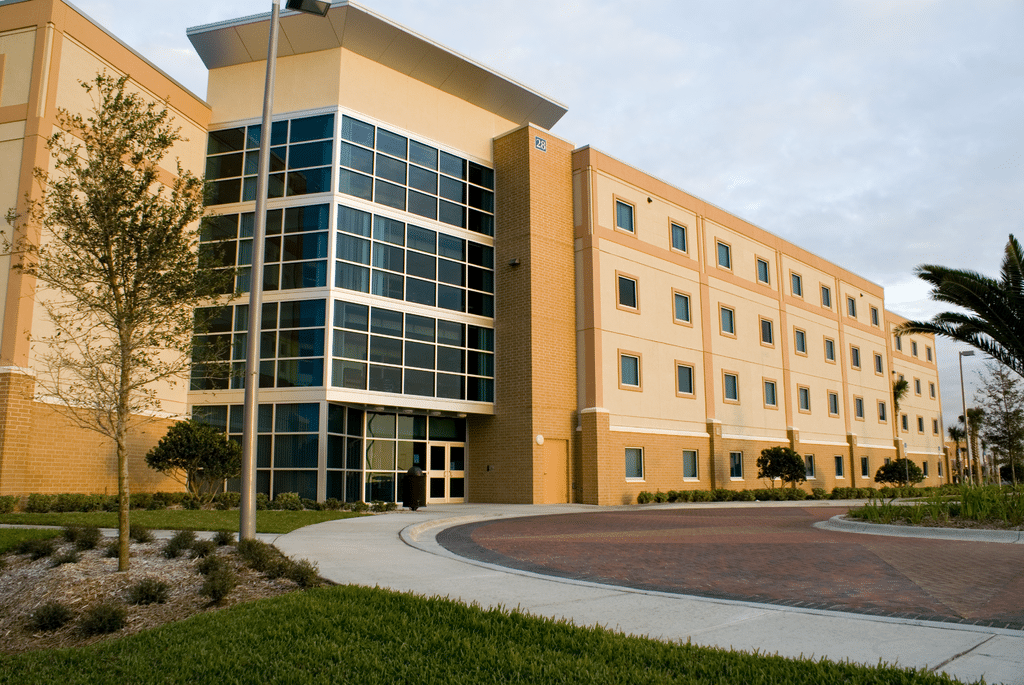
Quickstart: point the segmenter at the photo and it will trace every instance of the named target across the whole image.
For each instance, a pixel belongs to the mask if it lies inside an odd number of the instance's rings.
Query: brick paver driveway
[[[843,512],[835,508],[793,507],[781,508],[719,508],[618,511],[515,518],[469,524],[442,531],[436,538],[448,550],[466,557],[543,574],[637,588],[710,597],[1024,629],[1024,545],[885,537],[826,531],[813,528],[811,524]]]

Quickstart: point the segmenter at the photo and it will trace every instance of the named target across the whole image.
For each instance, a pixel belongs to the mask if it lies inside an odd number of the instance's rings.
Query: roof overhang
[[[343,47],[364,57],[521,125],[530,123],[549,130],[568,111],[564,105],[363,7],[346,0],[335,1],[325,18],[289,11],[281,12],[278,56],[282,57]],[[270,13],[266,13],[187,29],[187,36],[208,69],[213,69],[266,60]]]

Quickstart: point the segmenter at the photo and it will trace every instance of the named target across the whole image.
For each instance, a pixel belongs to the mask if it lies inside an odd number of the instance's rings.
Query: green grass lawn
[[[623,636],[601,628],[583,628],[506,611],[484,610],[441,599],[428,599],[376,589],[343,586],[304,591],[198,616],[178,624],[89,647],[0,657],[0,683],[123,684],[167,683],[225,685],[240,683],[364,684],[591,683],[700,683],[789,685],[949,683],[950,679],[920,671],[767,657]]]
[[[237,530],[239,526],[239,510],[131,510],[131,523],[154,529],[211,531],[222,530]],[[349,518],[364,515],[351,512],[335,511],[306,511],[266,510],[256,512],[257,533],[287,533],[305,526],[332,520]],[[72,512],[68,513],[20,513],[0,514],[0,524],[29,525],[94,525],[105,528],[117,528],[117,512]]]
[[[61,531],[46,529],[0,529],[0,554],[3,554],[13,549],[20,543],[27,540],[55,538],[61,535]]]

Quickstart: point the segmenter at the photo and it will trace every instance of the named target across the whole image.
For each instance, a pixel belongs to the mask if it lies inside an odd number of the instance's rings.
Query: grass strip
[[[210,531],[224,529],[237,530],[239,523],[239,510],[132,510],[131,523],[154,529]],[[309,511],[268,510],[256,512],[257,533],[287,533],[305,526],[327,521],[363,516],[354,512],[332,511]],[[0,523],[19,525],[94,525],[104,528],[117,528],[117,512],[71,512],[67,513],[13,513],[0,515]]]
[[[27,540],[56,538],[62,535],[61,531],[55,530],[7,529],[0,529],[0,554],[6,553],[13,549],[19,544]]]
[[[90,647],[0,657],[0,683],[59,682],[63,685],[140,683],[229,685],[237,683],[372,684],[411,683],[455,685],[485,683],[606,684],[627,683],[732,683],[748,685],[913,684],[950,683],[948,676],[881,665],[875,667],[757,655],[623,636],[601,628],[584,628],[506,610],[485,610],[438,598],[426,598],[376,589],[342,586],[307,591],[237,606],[225,611],[200,615],[178,624]]]

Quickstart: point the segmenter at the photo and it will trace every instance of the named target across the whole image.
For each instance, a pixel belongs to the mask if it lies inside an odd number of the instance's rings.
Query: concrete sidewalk
[[[443,596],[485,606],[518,607],[534,615],[570,619],[578,625],[600,625],[626,633],[661,639],[796,657],[802,656],[875,665],[882,661],[947,673],[968,682],[984,677],[988,683],[1024,684],[1024,634],[1020,631],[692,597],[548,577],[457,557],[436,543],[435,534],[453,525],[495,518],[607,510],[583,505],[432,505],[417,512],[403,512],[316,524],[279,537],[275,544],[287,555],[317,562],[322,576],[336,582],[380,587],[432,596]]]

